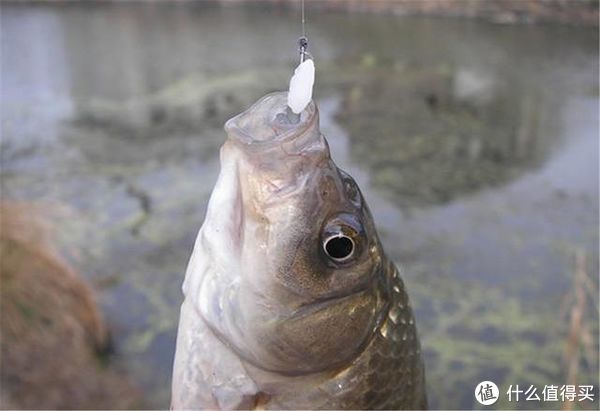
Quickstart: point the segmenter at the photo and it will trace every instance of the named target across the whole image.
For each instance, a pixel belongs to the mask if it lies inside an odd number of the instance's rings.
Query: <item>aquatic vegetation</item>
[[[530,305],[500,290],[473,283],[467,283],[440,273],[434,264],[423,267],[407,265],[405,269],[408,287],[413,291],[417,317],[420,327],[426,364],[428,389],[431,399],[431,407],[458,408],[479,406],[467,388],[473,389],[481,380],[493,380],[504,394],[510,385],[518,384],[526,387],[533,385],[540,387],[552,383],[568,384],[573,381],[564,360],[566,342],[574,349],[572,341],[573,325],[556,316],[556,304],[552,301]],[[593,359],[586,362],[587,366],[579,370],[579,383],[597,383],[598,363]],[[598,350],[598,322],[593,311],[585,321],[585,327],[589,327],[590,349]],[[508,402],[506,396],[502,396],[497,405],[502,408],[510,408],[515,405]],[[544,403],[530,402],[528,408],[545,408]],[[567,364],[574,364],[575,356],[567,355]],[[571,275],[578,276],[575,270]],[[597,289],[597,284],[591,288]]]

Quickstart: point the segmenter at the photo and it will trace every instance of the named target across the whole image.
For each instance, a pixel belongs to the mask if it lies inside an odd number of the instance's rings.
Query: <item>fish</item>
[[[387,258],[377,232],[372,215],[358,186],[351,176],[337,167],[331,157],[327,141],[320,131],[318,109],[313,100],[299,116],[290,115],[285,91],[265,95],[247,110],[225,122],[227,138],[220,150],[221,169],[207,207],[205,219],[199,231],[185,275],[173,371],[171,409],[427,409],[424,366],[414,316],[404,283],[395,264]]]

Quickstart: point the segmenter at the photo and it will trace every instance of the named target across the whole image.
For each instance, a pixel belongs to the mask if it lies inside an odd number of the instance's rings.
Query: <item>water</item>
[[[565,384],[566,368],[562,360],[568,323],[560,307],[572,287],[575,253],[585,253],[591,278],[598,278],[598,41],[595,31],[554,25],[509,26],[473,21],[358,14],[311,13],[309,9],[307,30],[317,65],[316,101],[320,104],[323,131],[331,143],[334,159],[356,178],[370,204],[387,252],[401,265],[415,306],[426,362],[431,407],[474,408],[473,389],[480,380],[492,379],[504,393],[510,385]],[[44,203],[59,230],[60,246],[66,256],[95,286],[115,339],[118,361],[143,390],[146,406],[166,408],[184,268],[218,171],[218,148],[224,137],[222,124],[268,91],[285,88],[297,59],[295,49],[300,30],[299,14],[279,9],[211,6],[179,3],[32,5],[2,4],[2,196]],[[582,362],[579,383],[598,385],[598,358]],[[592,307],[586,314],[597,353],[598,312]],[[553,407],[537,402],[508,403],[504,398],[502,408]]]

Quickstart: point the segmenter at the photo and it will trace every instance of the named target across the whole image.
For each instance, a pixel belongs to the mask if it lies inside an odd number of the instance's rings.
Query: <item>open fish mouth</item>
[[[293,113],[287,106],[287,92],[276,92],[267,95],[259,100],[247,110],[226,122],[225,129],[228,135],[222,154],[222,162],[234,162],[238,170],[235,178],[240,179],[239,187],[243,192],[244,206],[254,208],[256,213],[275,204],[286,201],[289,196],[299,194],[309,186],[311,180],[320,178],[321,169],[330,162],[330,154],[328,144],[319,129],[319,116],[317,106],[311,101],[303,112],[298,115]]]
[[[282,149],[282,153],[290,155],[299,154],[306,151],[311,151],[312,146],[322,147],[323,140],[318,129],[318,109],[312,100],[303,112],[298,115],[294,114],[287,106],[287,92],[275,92],[267,95],[259,100],[246,111],[230,119],[225,125],[225,129],[231,140],[246,151],[255,152],[268,151],[275,146]]]

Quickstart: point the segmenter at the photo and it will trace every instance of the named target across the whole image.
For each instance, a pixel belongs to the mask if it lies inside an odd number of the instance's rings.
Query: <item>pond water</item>
[[[431,407],[478,408],[472,393],[478,382],[493,379],[504,393],[510,384],[528,385],[565,384],[568,358],[563,357],[569,323],[567,319],[575,272],[585,270],[592,281],[590,296],[598,295],[598,93],[598,38],[595,30],[552,25],[516,26],[473,21],[342,13],[309,12],[308,33],[317,67],[315,98],[321,109],[322,131],[329,139],[335,161],[357,179],[373,212],[386,251],[400,264],[414,304],[425,356]],[[300,29],[298,12],[277,8],[212,6],[206,3],[161,3],[2,5],[2,197],[44,203],[58,230],[60,248],[78,270],[95,285],[115,341],[115,360],[144,391],[144,407],[167,407],[183,274],[218,171],[218,149],[224,138],[223,123],[269,91],[285,89],[297,58],[295,48]],[[582,355],[577,383],[598,385],[598,357]],[[598,352],[598,302],[590,297],[583,317],[590,330],[592,353]],[[504,395],[498,404],[505,408],[556,408],[552,403],[509,403]]]

